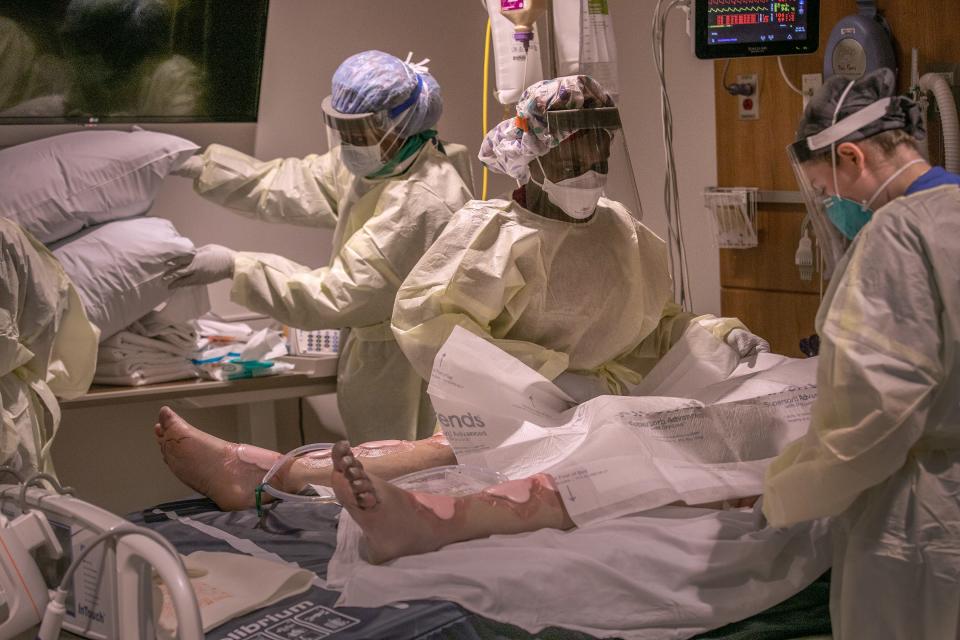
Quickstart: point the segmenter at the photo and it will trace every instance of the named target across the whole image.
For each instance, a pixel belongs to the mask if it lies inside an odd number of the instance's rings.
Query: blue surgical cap
[[[442,114],[442,101],[439,85],[424,67],[406,62],[392,55],[376,50],[371,50],[356,54],[346,59],[335,72],[332,81],[332,107],[341,113],[352,114],[388,111],[392,121],[402,121],[400,133],[407,136],[413,135],[434,127]]]

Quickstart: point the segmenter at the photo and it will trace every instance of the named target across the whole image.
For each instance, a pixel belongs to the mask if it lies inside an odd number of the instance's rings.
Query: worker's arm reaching
[[[341,185],[350,179],[345,170],[339,167],[333,152],[321,155],[312,154],[302,158],[286,158],[263,161],[231,148],[213,143],[203,153],[189,159],[176,173],[193,179],[196,192],[211,201],[229,208],[246,217],[271,222],[330,228],[336,226]]]

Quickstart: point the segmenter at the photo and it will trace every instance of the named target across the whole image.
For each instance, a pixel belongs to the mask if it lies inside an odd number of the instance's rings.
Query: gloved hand
[[[224,246],[213,244],[209,244],[200,247],[191,262],[185,266],[169,264],[171,268],[163,275],[164,279],[170,281],[169,288],[173,289],[188,286],[205,285],[233,277],[234,261],[236,252]]]
[[[202,154],[196,154],[187,159],[179,168],[171,172],[170,174],[192,179],[199,177],[203,169],[204,163]]]
[[[770,346],[768,342],[760,337],[742,328],[736,328],[727,333],[726,342],[743,358],[747,358],[755,355],[761,352],[770,352]]]

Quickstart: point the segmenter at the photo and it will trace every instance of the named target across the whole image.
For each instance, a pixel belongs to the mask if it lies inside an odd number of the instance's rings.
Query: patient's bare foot
[[[333,448],[333,461],[332,486],[341,504],[363,530],[365,558],[372,563],[382,563],[402,556],[423,553],[440,548],[446,541],[438,535],[435,527],[454,517],[456,499],[440,496],[428,496],[410,493],[366,472],[358,459],[353,454],[347,441],[340,441]],[[437,517],[438,512],[447,518]]]
[[[168,407],[160,409],[159,420],[154,429],[165,462],[178,479],[193,489],[211,498],[222,510],[238,510],[254,506],[254,491],[267,471],[281,454],[254,447],[227,442],[193,427]]]

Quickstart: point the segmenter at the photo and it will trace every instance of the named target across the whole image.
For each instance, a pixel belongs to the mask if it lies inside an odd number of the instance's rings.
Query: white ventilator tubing
[[[919,86],[922,90],[931,92],[936,100],[940,116],[945,153],[944,160],[944,168],[948,171],[954,173],[960,173],[960,121],[958,117],[957,106],[950,86],[942,76],[932,73],[927,73],[919,79]]]

